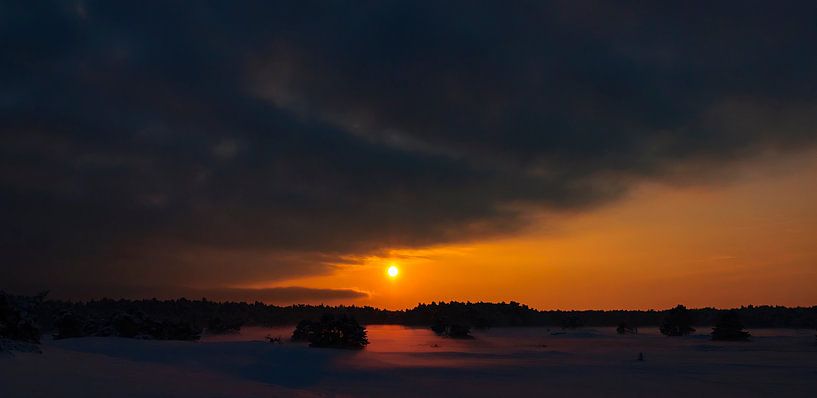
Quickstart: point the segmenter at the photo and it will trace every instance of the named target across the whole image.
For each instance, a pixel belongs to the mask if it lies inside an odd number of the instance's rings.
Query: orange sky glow
[[[532,227],[518,234],[489,240],[416,249],[393,249],[388,256],[360,258],[360,264],[337,265],[332,273],[275,282],[273,286],[303,286],[317,288],[352,288],[370,293],[370,297],[347,303],[399,309],[434,300],[487,301],[518,301],[540,309],[626,309],[665,308],[680,303],[695,307],[709,306],[728,307],[752,304],[810,305],[817,301],[817,240],[817,157],[813,152],[785,160],[767,159],[746,164],[722,179],[715,179],[705,186],[673,186],[643,183],[623,200],[590,212],[557,217],[540,214]],[[393,263],[401,270],[397,277],[389,278],[385,271]]]

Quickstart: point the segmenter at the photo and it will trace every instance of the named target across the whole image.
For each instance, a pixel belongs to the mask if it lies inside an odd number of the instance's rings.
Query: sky
[[[752,304],[817,305],[817,113],[817,5],[810,2],[776,2],[412,1],[184,2],[0,1],[0,289],[18,292],[51,291],[52,297],[78,299],[102,297],[187,297],[291,303],[353,304],[400,309],[437,300],[519,301],[541,309],[665,308],[677,304],[726,307]],[[401,270],[395,278],[385,272],[392,264]]]

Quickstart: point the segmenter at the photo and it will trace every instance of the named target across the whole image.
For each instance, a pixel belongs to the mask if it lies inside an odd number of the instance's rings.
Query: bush
[[[309,342],[310,334],[313,333],[313,321],[307,320],[303,320],[298,323],[291,337],[291,341],[296,342]]]
[[[32,298],[17,296],[13,296],[0,291],[0,337],[28,343],[39,344],[40,340],[40,331],[33,320],[30,316],[30,311],[42,301],[44,294]]]
[[[688,309],[682,305],[678,305],[678,306],[668,311],[667,315],[660,326],[661,333],[667,336],[685,336],[695,331],[695,329],[691,327],[692,322],[691,315]]]
[[[637,328],[630,326],[627,322],[623,322],[618,325],[618,326],[616,330],[618,334],[637,334],[638,332]]]
[[[311,347],[334,348],[343,348],[362,349],[365,345],[369,344],[365,327],[361,326],[354,318],[346,315],[342,315],[337,318],[330,314],[326,314],[318,321],[302,320],[297,326],[291,338],[292,341],[308,341]]]
[[[711,334],[713,340],[726,341],[746,341],[751,337],[750,333],[743,331],[744,327],[736,311],[728,311],[723,313],[722,313]]]
[[[438,336],[461,339],[469,339],[473,338],[470,333],[470,326],[462,324],[454,323],[450,324],[443,320],[437,319],[431,328]]]

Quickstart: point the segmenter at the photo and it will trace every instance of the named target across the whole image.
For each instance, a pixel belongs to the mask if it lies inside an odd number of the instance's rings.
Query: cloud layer
[[[528,210],[579,211],[610,202],[644,179],[693,183],[725,165],[762,152],[810,148],[817,140],[817,67],[815,6],[806,4],[660,4],[589,2],[308,2],[247,2],[238,7],[186,2],[140,2],[34,3],[0,6],[0,87],[0,183],[2,272],[9,287],[93,282],[214,286],[319,273],[348,254],[362,254],[393,247],[413,247],[507,233],[524,226]]]
[[[114,285],[86,285],[73,286],[59,285],[56,294],[51,294],[54,298],[88,300],[103,297],[140,299],[144,298],[173,299],[183,297],[190,299],[204,298],[215,301],[238,301],[253,302],[258,301],[272,304],[317,303],[347,302],[351,300],[365,299],[370,297],[370,293],[353,289],[333,289],[311,288],[292,286],[265,288],[231,288],[227,287],[205,288],[191,288],[177,285],[151,286],[130,284]]]

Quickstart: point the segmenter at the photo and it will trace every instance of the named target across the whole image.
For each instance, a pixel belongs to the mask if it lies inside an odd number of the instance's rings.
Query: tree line
[[[111,336],[168,340],[198,340],[203,333],[222,333],[237,332],[243,326],[273,326],[296,325],[292,341],[307,341],[314,347],[361,348],[368,344],[365,324],[399,324],[429,328],[442,337],[457,338],[472,338],[470,330],[500,326],[545,326],[572,329],[588,326],[615,326],[618,334],[637,334],[639,327],[658,326],[662,334],[669,336],[685,336],[697,330],[693,326],[715,326],[711,334],[714,340],[746,341],[752,336],[745,328],[781,327],[796,328],[817,328],[817,307],[746,306],[734,309],[699,308],[689,309],[681,305],[665,310],[628,310],[542,311],[513,301],[508,303],[434,302],[403,310],[388,310],[365,306],[292,305],[288,306],[269,305],[259,302],[216,302],[205,299],[148,300],[106,299],[79,302],[45,299],[46,293],[30,297],[10,295],[0,291],[0,338],[37,344],[42,333],[50,333],[55,339],[91,336]]]
[[[513,301],[496,303],[480,302],[434,302],[403,310],[389,310],[366,306],[291,305],[287,306],[270,305],[259,302],[216,302],[205,298],[193,300],[182,298],[173,300],[147,299],[143,300],[105,299],[86,301],[43,300],[33,311],[37,322],[43,330],[53,330],[55,322],[68,313],[88,319],[111,318],[123,313],[136,314],[158,321],[184,322],[200,328],[216,325],[280,326],[296,324],[305,319],[318,319],[325,314],[352,316],[363,324],[397,324],[428,327],[442,320],[478,328],[509,326],[544,326],[553,327],[614,326],[625,323],[634,327],[658,327],[672,309],[660,310],[580,310],[576,311],[538,310]],[[725,312],[734,311],[747,328],[817,328],[817,307],[749,306],[731,309],[703,308],[689,309],[689,316],[695,325],[714,325]]]

